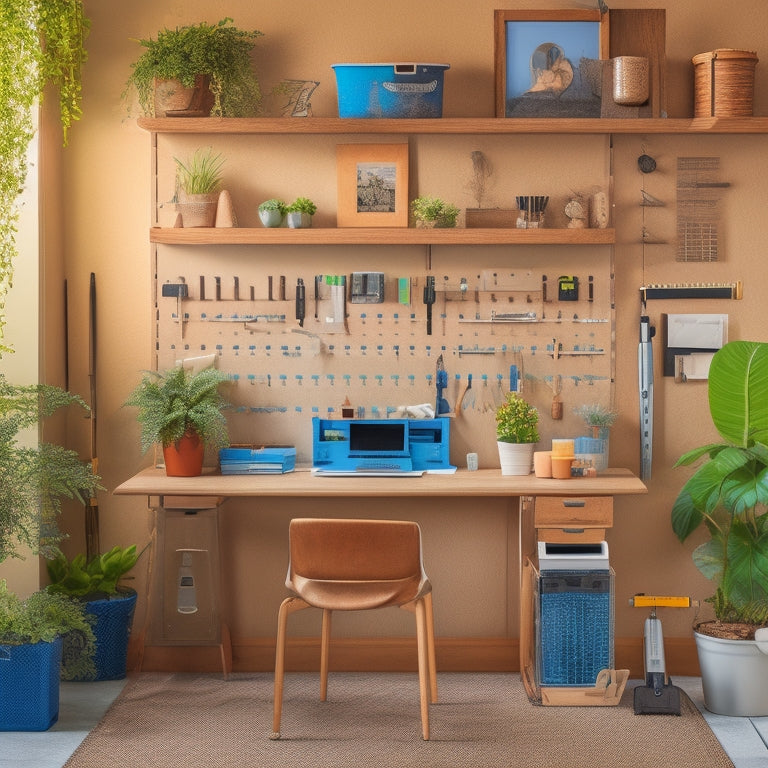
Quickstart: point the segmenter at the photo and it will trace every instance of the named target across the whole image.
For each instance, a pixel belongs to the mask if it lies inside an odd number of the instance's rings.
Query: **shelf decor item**
[[[286,203],[282,200],[276,198],[272,198],[261,203],[258,207],[258,212],[260,220],[264,227],[271,228],[280,227],[283,223],[287,208]]]
[[[308,228],[312,226],[312,216],[316,213],[317,207],[313,201],[305,197],[298,197],[294,202],[287,206],[285,210],[287,223],[289,228]]]
[[[343,144],[337,146],[337,174],[338,196],[337,227],[408,227],[408,143],[395,144]]]
[[[494,10],[495,37],[496,117],[601,117],[600,87],[595,87],[592,61],[609,58],[608,17],[599,10],[554,10]]]
[[[460,209],[452,203],[448,203],[437,197],[418,197],[411,202],[411,211],[417,227],[451,228],[455,227]]]
[[[214,227],[216,220],[220,188],[222,181],[222,169],[224,161],[220,154],[215,154],[210,148],[206,150],[198,149],[187,162],[174,157],[176,165],[176,189],[173,201],[178,212],[177,226],[188,227]]]
[[[612,59],[613,67],[613,99],[616,104],[628,106],[639,106],[645,103],[649,97],[649,61],[647,57],[633,56],[619,56]]]
[[[539,440],[538,424],[539,416],[538,410],[515,392],[507,392],[504,401],[495,412],[497,444],[502,475],[529,475],[532,469],[534,447]]]
[[[755,52],[735,49],[718,49],[696,55],[691,59],[694,66],[694,117],[751,117],[753,113],[754,79],[758,58]]]
[[[223,117],[246,117],[258,114],[261,102],[261,93],[258,81],[254,73],[251,55],[256,39],[263,34],[257,30],[245,31],[233,26],[233,19],[228,17],[212,25],[205,22],[160,31],[155,38],[146,38],[138,41],[145,51],[132,65],[132,72],[127,82],[125,95],[135,87],[141,109],[146,116],[159,117],[171,116],[180,117],[216,116]]]

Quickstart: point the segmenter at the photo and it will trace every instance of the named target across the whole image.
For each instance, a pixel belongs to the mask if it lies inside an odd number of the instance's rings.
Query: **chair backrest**
[[[290,564],[288,578],[289,583],[296,575],[310,580],[337,581],[369,581],[415,579],[420,582],[426,579],[422,564],[421,535],[418,524],[407,521],[352,519],[330,519],[298,518],[291,521],[289,531]]]

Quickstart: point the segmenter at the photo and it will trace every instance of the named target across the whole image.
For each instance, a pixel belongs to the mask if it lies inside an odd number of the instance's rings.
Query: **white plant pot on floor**
[[[535,443],[510,443],[497,441],[501,471],[501,475],[528,475],[532,470],[533,455]]]
[[[756,717],[768,716],[768,652],[767,643],[748,640],[733,640],[716,638],[694,632],[701,671],[704,702],[707,709],[714,713],[729,716]],[[766,649],[761,652],[760,645]]]

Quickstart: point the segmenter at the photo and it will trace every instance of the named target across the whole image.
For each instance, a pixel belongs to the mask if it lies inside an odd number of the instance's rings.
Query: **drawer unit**
[[[605,539],[605,530],[613,526],[613,497],[550,497],[538,496],[535,501],[534,520],[538,540],[548,542],[599,542]]]

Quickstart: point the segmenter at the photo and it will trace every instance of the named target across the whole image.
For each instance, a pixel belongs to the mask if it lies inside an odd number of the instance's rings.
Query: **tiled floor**
[[[61,768],[89,731],[101,718],[106,710],[122,689],[126,681],[108,681],[93,683],[61,683],[59,721],[49,730],[42,733],[3,733],[0,739],[0,768]],[[684,689],[700,709],[730,757],[736,768],[765,768],[768,764],[768,718],[730,718],[712,714],[703,708],[700,678],[683,677],[674,679],[674,683]]]

